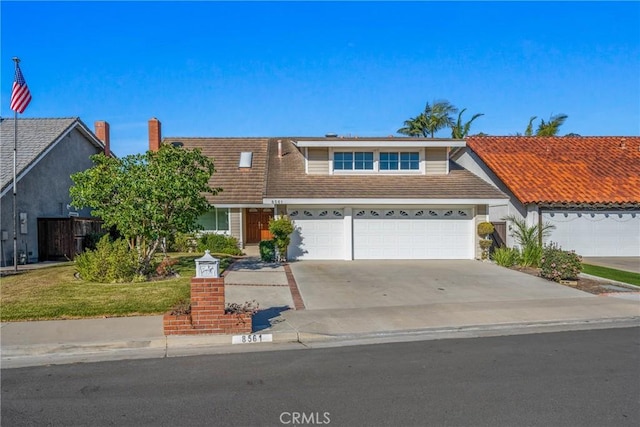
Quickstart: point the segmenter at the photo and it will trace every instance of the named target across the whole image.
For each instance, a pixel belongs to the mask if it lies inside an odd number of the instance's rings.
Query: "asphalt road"
[[[396,426],[635,426],[640,424],[640,327],[585,331],[371,345],[324,349],[280,351],[67,365],[2,370],[2,426],[43,425],[143,425],[242,426],[265,425]]]

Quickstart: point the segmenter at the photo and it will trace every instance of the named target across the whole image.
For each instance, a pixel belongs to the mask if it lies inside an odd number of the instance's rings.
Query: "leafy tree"
[[[188,150],[164,144],[157,152],[148,151],[144,154],[135,154],[119,159],[99,154],[92,156],[94,167],[70,176],[75,183],[70,190],[73,206],[80,208],[87,206],[93,209],[92,214],[103,219],[106,226],[116,226],[118,230],[127,240],[131,249],[137,252],[140,274],[147,274],[150,270],[151,260],[163,240],[176,232],[187,233],[197,229],[196,219],[210,208],[204,194],[216,194],[220,189],[209,187],[208,182],[215,171],[213,162],[198,150]]]
[[[457,122],[451,126],[452,134],[452,138],[457,139],[464,139],[468,134],[470,130],[471,125],[474,120],[484,115],[483,113],[479,113],[472,116],[470,120],[463,124],[462,123],[462,116],[466,109],[466,107],[459,112]]]
[[[282,260],[286,261],[287,251],[290,241],[291,235],[294,230],[294,226],[291,220],[288,216],[284,215],[269,221],[269,232],[273,235],[275,244],[279,252],[278,260]]]
[[[457,113],[458,109],[446,100],[437,101],[431,106],[427,101],[424,111],[419,115],[404,122],[404,127],[398,129],[398,133],[410,136],[421,136],[434,138],[435,133],[444,128],[454,126],[454,122],[451,115]]]
[[[567,115],[563,114],[551,115],[551,117],[547,123],[544,119],[541,119],[535,134],[537,136],[555,136],[558,134],[560,126],[562,126],[568,117]],[[525,136],[533,136],[533,122],[537,119],[537,115],[530,118],[530,119],[527,127],[525,131]]]

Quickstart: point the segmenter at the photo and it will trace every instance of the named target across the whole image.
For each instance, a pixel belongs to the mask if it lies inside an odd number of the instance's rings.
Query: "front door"
[[[247,236],[246,243],[258,243],[262,240],[267,240],[272,238],[272,236],[269,232],[269,222],[273,217],[273,209],[252,208],[247,210]]]

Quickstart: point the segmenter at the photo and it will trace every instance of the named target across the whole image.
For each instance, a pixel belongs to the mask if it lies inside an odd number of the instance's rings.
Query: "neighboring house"
[[[504,224],[504,216],[511,215],[526,219],[528,224],[549,223],[555,226],[548,240],[557,243],[565,250],[574,250],[582,256],[640,256],[640,137],[468,137],[466,148],[457,151],[453,157],[456,162],[510,196],[508,203],[491,204],[489,208],[489,218],[499,226]],[[509,247],[516,243],[507,231],[505,238]]]
[[[29,262],[43,261],[40,256],[39,232],[41,243],[51,239],[44,230],[39,230],[39,220],[90,216],[89,210],[75,211],[70,205],[69,187],[73,184],[70,175],[94,166],[89,156],[102,152],[109,153],[109,125],[105,122],[96,122],[96,135],[78,118],[29,118],[17,120],[16,178],[17,183],[16,214],[19,223],[16,228],[18,253]],[[0,209],[1,219],[1,262],[3,266],[13,264],[14,255],[13,244],[14,229],[13,194],[14,119],[0,119],[0,167],[1,189]],[[74,254],[63,254],[71,259]]]
[[[277,215],[287,214],[297,227],[287,254],[290,259],[472,259],[480,256],[476,224],[487,220],[488,206],[507,202],[506,195],[468,171],[448,161],[451,147],[464,147],[464,140],[401,138],[345,138],[329,136],[321,138],[161,138],[160,122],[153,118],[149,122],[150,150],[158,149],[161,143],[182,145],[186,148],[199,148],[214,161],[216,171],[211,180],[212,187],[220,187],[224,190],[209,200],[216,208],[207,218],[208,230],[237,236],[243,246],[268,238],[268,220]]]

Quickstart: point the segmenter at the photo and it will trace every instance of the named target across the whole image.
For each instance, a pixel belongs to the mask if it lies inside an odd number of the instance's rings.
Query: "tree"
[[[536,131],[536,136],[555,136],[558,134],[560,126],[565,122],[568,116],[564,114],[551,115],[551,117],[547,123],[543,118],[540,122]],[[530,119],[527,127],[524,134],[526,136],[533,136],[533,121],[537,119],[537,116],[532,116]]]
[[[434,102],[432,107],[427,101],[424,111],[419,115],[404,122],[404,127],[398,129],[398,133],[410,136],[420,136],[433,138],[436,132],[447,127],[452,127],[454,123],[451,115],[457,113],[458,109],[445,100]]]
[[[220,189],[209,187],[208,182],[215,171],[213,162],[198,150],[188,150],[164,144],[157,152],[148,151],[144,154],[132,155],[119,159],[98,154],[91,157],[94,167],[70,176],[75,183],[70,190],[72,205],[78,208],[91,207],[93,216],[101,217],[107,227],[116,226],[119,232],[128,240],[130,249],[138,251],[139,273],[144,274],[149,272],[152,259],[162,241],[176,232],[187,233],[197,229],[196,219],[210,208],[204,194],[216,194]]]
[[[471,123],[476,119],[484,115],[483,113],[479,113],[472,116],[470,120],[463,124],[462,123],[462,116],[466,109],[466,107],[459,112],[457,122],[451,126],[452,134],[452,138],[457,139],[464,139],[468,134],[470,130]]]

